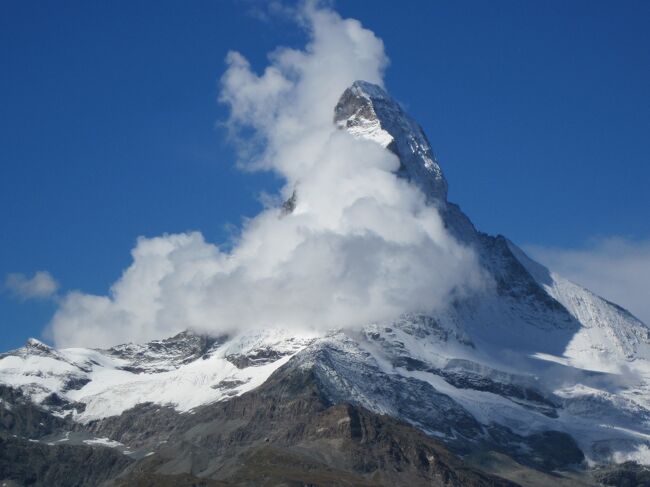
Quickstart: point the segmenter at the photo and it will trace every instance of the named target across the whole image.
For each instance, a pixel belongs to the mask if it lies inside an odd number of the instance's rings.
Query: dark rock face
[[[349,485],[387,486],[391,485],[464,486],[505,486],[514,484],[469,468],[442,445],[413,427],[349,404],[332,404],[322,393],[319,377],[310,369],[284,368],[269,379],[263,386],[249,393],[226,402],[200,408],[185,416],[164,444],[153,455],[142,460],[122,477],[138,482],[159,475],[188,475],[222,481],[227,485],[309,485],[320,486]]]
[[[650,469],[635,462],[627,462],[620,465],[603,469],[596,472],[594,476],[601,484],[608,486],[625,487],[650,487]]]
[[[66,383],[61,391],[66,392],[72,390],[78,390],[82,388],[91,381],[89,378],[83,377],[71,377]]]
[[[160,443],[166,441],[171,433],[182,417],[182,415],[170,407],[159,406],[148,403],[142,403],[120,415],[93,421],[87,424],[75,424],[74,430],[87,432],[97,437],[106,437],[124,444],[132,448],[139,448],[145,445],[150,445],[154,447]]]
[[[116,479],[111,485],[118,487],[231,487],[235,484],[210,479],[200,478],[188,474],[172,475],[164,475],[145,473],[135,473]]]
[[[32,438],[40,438],[58,431],[64,430],[70,428],[70,421],[53,415],[32,403],[29,399],[24,397],[21,391],[6,386],[0,385],[0,436],[6,436],[15,435],[21,437]]]
[[[544,431],[544,432],[532,435],[528,439],[527,443],[535,453],[535,462],[545,470],[551,471],[558,468],[581,464],[585,460],[584,455],[575,442],[570,436],[565,433],[554,431]]]
[[[72,446],[64,445],[49,445],[16,438],[0,438],[0,480],[8,480],[15,481],[18,485],[52,487],[95,487],[107,480],[116,476],[132,462],[128,457],[110,448],[79,445]]]
[[[238,368],[242,369],[254,366],[262,366],[274,362],[287,355],[292,354],[289,351],[282,353],[270,347],[256,349],[246,355],[238,354],[229,355],[225,358]]]
[[[290,214],[295,210],[297,202],[297,195],[296,190],[294,190],[290,198],[285,201],[282,206],[281,211],[281,216],[285,216]]]

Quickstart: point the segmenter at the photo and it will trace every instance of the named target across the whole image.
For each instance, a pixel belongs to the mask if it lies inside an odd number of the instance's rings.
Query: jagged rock
[[[39,487],[96,487],[106,480],[115,477],[132,462],[128,457],[107,447],[93,447],[82,445],[49,445],[41,443],[36,443],[21,439],[0,437],[0,480],[8,480],[13,481],[20,485]]]
[[[402,175],[417,182],[421,187],[426,195],[432,199],[446,201],[447,193],[447,182],[430,146],[429,141],[419,125],[405,113],[397,102],[393,99],[379,86],[363,81],[356,81],[342,95],[334,110],[334,121],[339,127],[344,128],[354,135],[376,141],[397,155],[400,160]]]
[[[153,455],[142,460],[137,466],[138,475],[187,474],[219,480],[228,485],[277,485],[283,482],[298,482],[302,485],[332,485],[495,486],[515,485],[504,480],[480,472],[468,467],[439,443],[411,426],[348,404],[332,404],[324,391],[321,379],[315,371],[299,367],[284,367],[277,372],[260,388],[224,403],[199,408],[191,415],[185,416],[170,437]]]
[[[595,474],[595,478],[602,484],[607,486],[624,487],[650,487],[650,469],[635,462],[626,462],[620,465],[599,470]]]

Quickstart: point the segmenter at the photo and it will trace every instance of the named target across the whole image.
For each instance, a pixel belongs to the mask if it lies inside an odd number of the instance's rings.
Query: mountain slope
[[[259,478],[267,478],[265,485],[273,485],[281,480],[311,482],[317,485],[395,485],[401,481],[416,485],[510,485],[507,482],[475,471],[466,466],[437,442],[413,428],[387,417],[374,414],[363,408],[344,403],[332,404],[323,392],[323,384],[313,368],[281,367],[261,388],[218,405],[199,408],[192,415],[184,416],[165,444],[138,466],[138,471],[171,474],[190,473],[199,477],[215,478],[226,482],[259,484]]]
[[[650,464],[650,335],[647,326],[623,309],[547,270],[504,237],[480,233],[458,206],[447,201],[447,182],[423,131],[382,88],[359,80],[344,92],[334,110],[334,123],[342,130],[380,144],[400,159],[398,175],[418,187],[438,210],[449,233],[477,254],[487,285],[469,294],[458,294],[444,309],[430,313],[415,312],[387,322],[368,324],[360,329],[302,333],[294,330],[251,330],[235,336],[208,337],[189,332],[145,344],[127,344],[107,350],[70,349],[56,350],[32,339],[23,348],[0,355],[0,416],[4,437],[14,435],[44,445],[57,442],[90,446],[103,442],[130,459],[118,482],[146,482],[172,475],[180,482],[194,482],[197,478],[244,485],[298,480],[321,485],[379,485],[500,485],[500,481],[468,467],[456,457],[489,451],[525,468],[549,471],[632,460]],[[283,218],[295,209],[301,194],[296,192],[283,208]]]

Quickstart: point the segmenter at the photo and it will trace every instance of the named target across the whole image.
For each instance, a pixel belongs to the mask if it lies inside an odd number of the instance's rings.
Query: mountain
[[[480,233],[458,206],[447,200],[447,182],[423,130],[381,87],[359,80],[344,92],[334,110],[334,123],[341,130],[382,145],[400,159],[399,176],[418,186],[439,212],[449,233],[476,253],[490,285],[469,294],[456,296],[441,312],[406,314],[390,322],[370,323],[360,329],[317,332],[272,329],[248,330],[238,335],[210,337],[187,331],[166,339],[143,344],[126,344],[104,350],[74,348],[57,350],[31,338],[23,348],[0,355],[0,478],[18,485],[208,485],[615,485],[622,480],[646,486],[649,473],[642,465],[650,462],[650,337],[648,327],[625,310],[535,263],[508,238]],[[285,215],[295,210],[297,194],[282,207]]]

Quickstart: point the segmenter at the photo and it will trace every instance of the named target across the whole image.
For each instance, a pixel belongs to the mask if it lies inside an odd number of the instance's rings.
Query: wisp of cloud
[[[37,271],[31,278],[21,273],[11,273],[6,276],[3,289],[19,300],[40,299],[45,299],[52,298],[56,293],[60,285],[48,271]]]
[[[650,323],[650,302],[647,297],[650,286],[650,240],[638,240],[621,237],[591,239],[587,246],[572,249],[548,247],[533,245],[525,246],[526,252],[553,270],[600,295],[625,307],[645,323]]]
[[[295,210],[287,214],[279,206],[268,208],[244,224],[233,248],[227,251],[206,241],[199,232],[140,238],[132,252],[133,261],[105,297],[73,292],[64,297],[48,328],[57,346],[107,346],[126,341],[145,341],[188,329],[214,334],[233,333],[257,327],[305,328],[319,330],[355,326],[390,319],[406,312],[429,311],[447,304],[454,295],[481,283],[481,275],[474,252],[455,241],[445,230],[438,213],[417,188],[395,174],[400,164],[396,156],[375,142],[356,139],[333,125],[333,110],[342,92],[358,78],[382,85],[383,72],[387,64],[382,41],[355,20],[345,19],[328,9],[306,4],[296,16],[310,37],[304,50],[280,48],[269,55],[269,64],[259,76],[241,54],[232,51],[227,57],[227,69],[221,80],[220,101],[231,108],[227,124],[241,149],[240,164],[250,169],[275,171],[286,181],[282,198],[296,194]],[[242,140],[242,129],[254,135]]]

